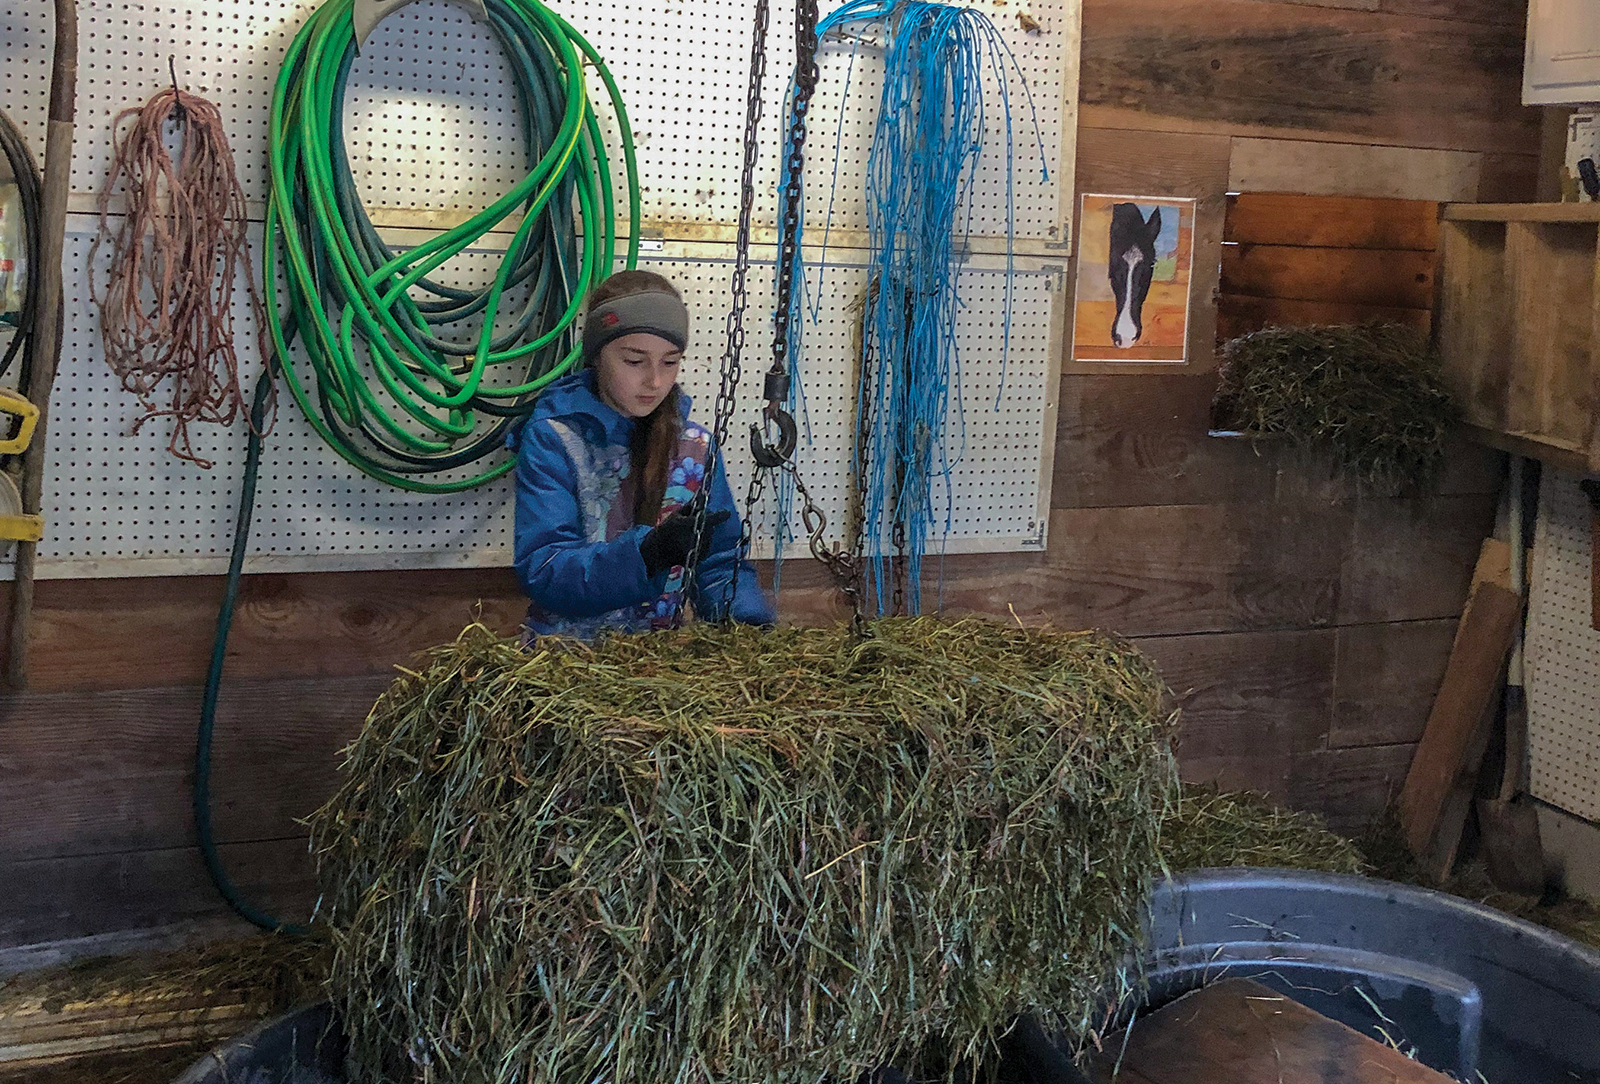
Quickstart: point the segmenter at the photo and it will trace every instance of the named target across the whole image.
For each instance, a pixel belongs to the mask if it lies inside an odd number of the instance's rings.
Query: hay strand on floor
[[[1177,795],[1160,681],[1145,658],[1112,637],[919,618],[878,622],[866,640],[838,631],[699,627],[584,646],[544,640],[530,654],[475,627],[385,694],[347,756],[343,787],[312,821],[337,947],[332,987],[351,1034],[354,1078],[461,1082],[636,1080],[670,1084],[840,1081],[892,1061],[913,1069],[984,1053],[1019,1010],[1081,1034],[1135,952],[1141,907],[1159,867],[1158,831]]]

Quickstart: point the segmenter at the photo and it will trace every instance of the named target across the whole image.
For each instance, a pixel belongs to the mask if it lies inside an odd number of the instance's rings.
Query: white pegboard
[[[1017,259],[1009,351],[1000,350],[1006,260],[978,253],[964,267],[959,325],[966,440],[952,423],[951,532],[928,547],[954,552],[1042,546],[1055,389],[1052,327],[1059,323],[1061,242],[1069,209],[1079,0],[1050,0],[1027,8],[986,0],[1027,79],[1051,176],[1047,183],[1021,83],[1012,81]],[[732,264],[726,239],[737,213],[752,0],[704,0],[695,4],[593,6],[565,12],[612,66],[632,119],[643,185],[642,231],[664,238],[642,262],[679,282],[695,315],[697,368],[685,381],[707,417]],[[161,421],[129,436],[135,405],[104,367],[84,276],[92,217],[72,215],[66,252],[67,339],[53,407],[40,575],[62,577],[216,572],[226,565],[243,456],[243,430],[194,432],[216,469],[206,473],[169,457]],[[487,30],[446,0],[420,0],[383,22],[354,67],[345,109],[346,145],[363,199],[392,223],[424,224],[482,208],[523,175],[525,157],[502,59]],[[220,104],[247,196],[257,208],[266,196],[265,141],[272,90],[288,43],[316,4],[274,0],[81,0],[78,117],[73,168],[74,207],[90,206],[108,170],[112,116],[166,83],[169,56],[182,84]],[[511,503],[508,481],[449,498],[409,494],[366,479],[322,444],[285,394],[262,474],[249,570],[504,564],[509,558]],[[871,44],[830,42],[820,58],[824,78],[812,114],[807,200],[810,235],[864,228],[862,169],[881,79],[881,57]],[[835,233],[818,326],[804,329],[809,439],[802,442],[799,462],[837,537],[844,518],[850,420],[850,306],[865,288],[865,253],[842,247]],[[48,5],[0,0],[0,101],[42,152],[51,37]],[[772,305],[771,247],[757,246],[752,266],[747,385],[729,456],[736,492],[750,468],[745,437],[765,363]],[[773,221],[790,9],[772,9],[755,222]],[[994,124],[975,187],[974,235],[1003,235],[1006,200],[1003,129]],[[465,252],[436,277],[465,285],[484,281],[498,253]],[[236,289],[240,357],[247,372],[257,371],[253,328]],[[615,161],[615,126],[590,77]],[[1041,31],[1024,35],[1015,23],[1026,9]],[[840,110],[846,67],[852,63],[848,109]],[[757,537],[770,537],[770,523],[758,516]]]
[[[243,461],[243,432],[193,426],[197,451],[216,462],[210,471],[177,461],[165,451],[169,430],[160,418],[130,434],[139,409],[104,363],[92,321],[69,321],[53,403],[45,482],[46,537],[39,547],[41,577],[219,572],[226,567]],[[509,564],[513,502],[509,478],[454,496],[417,495],[369,481],[329,451],[285,393],[263,457],[247,571]],[[959,417],[952,407],[950,451],[963,453],[952,469],[953,527],[947,537],[929,540],[930,551],[1011,550],[1041,546],[1048,481],[1041,470],[1054,387],[1049,314],[1061,288],[1061,266],[1023,260],[1012,282],[1011,343],[1003,374],[999,365],[968,364]],[[832,252],[823,282],[819,322],[805,326],[805,389],[809,439],[804,432],[796,462],[830,524],[829,541],[839,541],[847,504],[852,328],[846,307],[865,290],[867,267],[848,253]],[[683,382],[696,404],[695,417],[710,424],[731,263],[725,245],[673,246],[640,262],[677,282],[691,308],[693,338]],[[745,434],[759,407],[759,381],[770,355],[771,275],[752,274],[743,393],[731,427],[730,476],[736,494],[743,495],[751,469]],[[1005,260],[975,257],[963,270],[960,286],[966,305],[958,329],[958,349],[969,362],[995,353],[1005,323]],[[86,270],[93,218],[69,215],[69,265],[81,271],[66,284],[68,311],[88,311]],[[458,281],[477,283],[489,278],[501,253],[483,249],[464,253],[445,268]],[[234,296],[241,366],[250,375],[260,366],[241,289]],[[770,554],[774,506],[768,501],[756,515],[757,556]],[[754,259],[771,260],[772,250],[758,245]]]
[[[1575,476],[1546,467],[1541,485],[1539,515],[1531,569],[1532,578],[1525,649],[1530,743],[1531,791],[1536,798],[1592,821],[1600,821],[1600,632],[1591,628],[1591,537],[1589,504]]]
[[[382,22],[353,66],[345,110],[346,142],[357,183],[369,208],[469,211],[484,207],[525,173],[524,153],[503,58],[488,29],[447,0],[418,0]],[[693,3],[589,5],[563,12],[603,57],[618,81],[633,129],[642,180],[644,225],[685,240],[704,239],[704,229],[737,220],[753,0],[697,0]],[[291,39],[316,4],[287,0],[81,0],[78,127],[71,189],[82,198],[98,192],[108,169],[112,117],[169,81],[169,56],[183,85],[220,105],[248,199],[265,201],[267,119],[274,85]],[[1011,0],[982,0],[1016,60],[1010,76],[1016,238],[1023,244],[1065,242],[1075,125],[1079,0],[1042,0],[1030,9],[1039,31],[1023,33]],[[881,82],[881,50],[854,42],[829,42],[818,55],[822,79],[811,114],[807,195],[812,221],[819,229],[832,193],[834,227],[864,230],[864,158]],[[0,0],[6,33],[0,44],[0,100],[42,155],[51,37],[50,5],[30,0]],[[755,213],[757,222],[773,221],[784,84],[793,65],[791,5],[772,5]],[[1006,231],[1006,143],[1003,113],[994,107],[974,188],[973,233],[998,237]],[[589,80],[613,161],[621,162],[616,128],[598,79]],[[834,143],[843,148],[834,190]],[[985,88],[994,89],[993,71],[986,67]],[[848,81],[849,108],[840,111]]]

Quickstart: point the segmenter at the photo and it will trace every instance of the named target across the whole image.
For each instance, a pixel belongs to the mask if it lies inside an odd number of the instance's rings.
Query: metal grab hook
[[[776,444],[767,444],[763,424],[751,423],[751,450],[757,465],[763,468],[777,468],[783,466],[792,456],[797,445],[797,425],[792,416],[775,402],[769,402],[763,412],[763,417],[778,427],[778,439]]]
[[[779,434],[777,444],[767,444],[762,424],[753,423],[751,427],[751,450],[756,463],[763,468],[777,468],[789,461],[797,445],[797,427],[794,419],[781,405],[790,397],[791,377],[781,366],[779,361],[775,360],[773,366],[765,375],[764,388],[765,407],[762,414],[765,422],[777,425]]]

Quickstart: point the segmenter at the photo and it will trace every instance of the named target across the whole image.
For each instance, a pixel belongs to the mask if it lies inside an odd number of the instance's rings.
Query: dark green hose
[[[241,917],[265,929],[289,933],[306,933],[306,927],[280,921],[255,908],[238,893],[223,865],[215,844],[210,805],[211,748],[217,705],[232,617],[238,594],[251,521],[262,446],[261,436],[277,368],[275,356],[257,381],[251,409],[246,464],[223,603],[219,611],[216,634],[204,690],[197,738],[193,799],[193,809],[200,850],[211,880],[227,904]]]
[[[279,372],[314,429],[344,458],[374,478],[414,491],[445,494],[470,488],[508,472],[516,460],[508,455],[469,478],[430,482],[425,476],[477,463],[503,449],[506,429],[530,410],[538,391],[571,368],[579,356],[575,314],[591,285],[610,273],[615,257],[615,219],[609,160],[584,84],[585,60],[600,75],[615,111],[624,153],[630,233],[625,266],[636,266],[639,196],[631,134],[617,87],[599,56],[570,25],[535,0],[485,0],[492,31],[505,52],[515,87],[530,172],[483,212],[398,254],[381,239],[360,202],[345,152],[342,113],[346,82],[356,53],[349,0],[329,0],[307,20],[287,53],[274,93],[269,129],[270,188],[262,276],[269,289],[277,282],[281,244],[288,310],[267,307],[272,353],[255,389],[245,470],[230,565],[204,692],[196,748],[193,806],[200,849],[213,884],[235,913],[265,929],[298,933],[305,928],[277,920],[245,901],[229,878],[216,848],[210,809],[210,763],[216,708],[253,510],[267,404]],[[514,215],[521,216],[490,288],[473,292],[435,283],[426,276]],[[511,291],[524,291],[521,307],[496,334],[496,320]],[[482,322],[466,344],[441,333],[469,319]],[[297,337],[305,354],[302,373],[291,348]]]

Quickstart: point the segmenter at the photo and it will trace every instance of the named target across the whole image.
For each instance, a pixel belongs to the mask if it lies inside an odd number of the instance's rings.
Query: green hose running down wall
[[[317,432],[344,458],[375,479],[413,491],[445,494],[475,487],[510,470],[515,460],[499,453],[506,429],[529,410],[540,389],[572,368],[580,355],[574,320],[587,289],[612,271],[616,237],[611,167],[584,78],[585,62],[596,70],[611,100],[624,153],[629,223],[638,223],[638,184],[631,134],[617,85],[594,49],[566,21],[535,0],[486,0],[491,30],[504,52],[515,88],[528,162],[527,175],[486,209],[415,247],[396,252],[381,239],[360,202],[345,151],[342,115],[347,81],[356,53],[351,0],[331,0],[311,15],[290,46],[274,91],[269,136],[271,183],[262,276],[270,285],[283,267],[288,312],[269,311],[269,332],[291,393]],[[502,223],[515,227],[491,285],[484,290],[460,290],[427,277]],[[451,327],[480,321],[467,342],[448,339]],[[626,267],[637,263],[637,229],[628,240]],[[462,478],[460,469],[492,457],[493,464]],[[300,351],[291,353],[289,327],[298,330]],[[454,471],[447,481],[428,477]]]
[[[609,273],[615,258],[615,211],[609,162],[584,82],[584,60],[594,67],[611,97],[624,155],[630,224],[639,222],[637,171],[629,126],[617,86],[596,52],[569,24],[534,0],[485,0],[491,27],[511,70],[529,162],[528,175],[489,207],[425,243],[397,254],[380,238],[361,205],[345,154],[342,114],[346,83],[356,52],[350,0],[329,0],[305,23],[287,53],[274,93],[270,118],[271,197],[267,208],[262,277],[269,289],[277,282],[280,244],[289,306],[267,306],[272,351],[253,395],[246,464],[231,559],[203,696],[196,746],[192,800],[199,850],[214,886],[233,911],[263,929],[304,934],[305,927],[282,921],[248,901],[231,881],[217,846],[211,811],[211,751],[228,640],[246,553],[271,386],[280,371],[312,426],[340,455],[374,478],[417,492],[446,493],[469,489],[509,471],[516,460],[508,456],[464,479],[458,470],[500,451],[506,429],[531,408],[538,390],[570,369],[579,355],[573,319],[590,286]],[[514,215],[515,231],[490,288],[473,292],[436,283],[425,277]],[[438,333],[480,317],[482,328],[464,347]],[[522,291],[522,307],[495,325],[509,292]],[[637,264],[637,229],[632,229],[625,266]],[[511,380],[485,379],[506,366],[515,366]],[[426,480],[441,470],[457,472],[449,481]],[[306,356],[297,369],[294,343]]]

